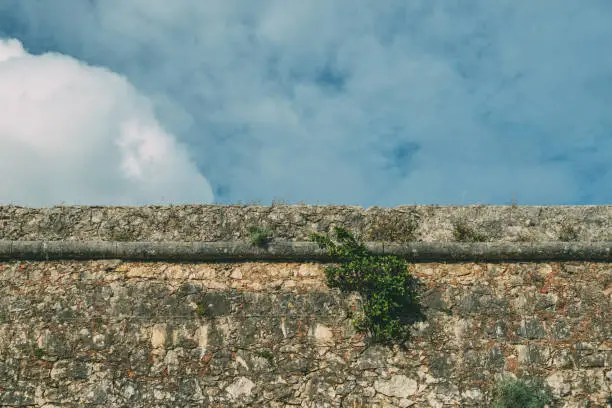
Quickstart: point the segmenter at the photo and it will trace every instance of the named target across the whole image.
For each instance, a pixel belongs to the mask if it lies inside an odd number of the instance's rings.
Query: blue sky
[[[0,0],[0,203],[44,208],[55,205],[225,204],[256,201],[268,206],[273,200],[314,205],[396,206],[418,204],[461,205],[475,204],[506,205],[515,200],[519,205],[599,205],[612,204],[612,2],[608,0],[481,0],[172,0]]]

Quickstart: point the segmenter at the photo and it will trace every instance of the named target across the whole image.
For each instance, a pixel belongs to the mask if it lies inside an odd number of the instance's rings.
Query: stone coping
[[[320,248],[317,243],[288,241],[269,242],[259,247],[247,242],[239,241],[196,242],[175,241],[153,242],[77,241],[32,241],[0,240],[0,260],[76,260],[117,259],[143,261],[212,262],[235,261],[241,262],[250,261],[316,261],[333,262],[347,260],[342,258],[333,258],[328,255],[326,248]],[[422,242],[398,243],[370,242],[364,243],[368,251],[374,255],[394,255],[412,262],[509,262],[576,261],[593,261],[608,262],[612,261],[612,241],[599,242],[477,242],[473,243],[441,242],[430,243]]]

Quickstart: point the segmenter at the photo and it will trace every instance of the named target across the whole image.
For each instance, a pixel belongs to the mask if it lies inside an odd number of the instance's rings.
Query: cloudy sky
[[[396,206],[417,204],[566,205],[599,205],[612,203],[612,4],[611,0],[464,0],[0,0],[0,203],[43,208],[56,205],[236,204],[257,201],[270,206],[271,200],[316,205]]]

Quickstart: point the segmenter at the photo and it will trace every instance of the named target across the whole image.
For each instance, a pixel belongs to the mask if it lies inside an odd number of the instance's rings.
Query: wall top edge
[[[612,241],[612,205],[568,206],[494,206],[490,205],[446,206],[407,205],[390,208],[382,207],[338,206],[286,205],[282,204],[267,206],[199,204],[195,205],[143,206],[57,206],[50,208],[32,208],[9,205],[0,206],[0,240],[27,241],[135,241],[143,242],[186,241],[206,242],[249,241],[253,234],[261,234],[277,240],[294,241],[308,241],[312,232],[334,237],[336,227],[343,227],[361,242],[539,242],[559,241],[580,242],[601,242]]]
[[[479,204],[457,205],[421,204],[404,204],[393,207],[375,206],[377,205],[367,207],[356,205],[330,204],[299,204],[295,203],[289,204],[276,203],[268,205],[240,204],[154,204],[138,206],[132,205],[67,205],[61,204],[50,206],[27,206],[11,204],[0,204],[0,210],[4,207],[12,207],[17,208],[46,210],[54,208],[169,208],[192,207],[216,207],[220,208],[231,207],[318,207],[324,208],[331,207],[356,208],[359,209],[389,209],[410,207],[429,208],[458,208],[477,207],[481,208],[485,207],[504,208],[508,207],[513,208],[525,207],[534,208],[591,208],[595,207],[612,208],[612,204],[602,205],[525,205],[517,204],[513,205],[507,204]]]

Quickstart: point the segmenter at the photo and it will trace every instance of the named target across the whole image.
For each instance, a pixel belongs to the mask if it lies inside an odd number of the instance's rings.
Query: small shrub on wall
[[[310,239],[318,243],[321,248],[327,247],[329,254],[333,257],[348,258],[349,262],[338,267],[330,266],[325,269],[327,284],[331,287],[336,287],[343,291],[356,291],[363,295],[365,318],[359,321],[353,320],[356,330],[360,332],[367,332],[371,337],[373,341],[387,344],[405,340],[409,334],[408,327],[404,324],[424,317],[418,302],[420,297],[418,287],[422,285],[417,280],[407,272],[407,262],[394,256],[371,256],[363,244],[358,244],[348,231],[335,225],[335,235],[343,246],[337,246],[327,237],[314,233],[310,233]]]

